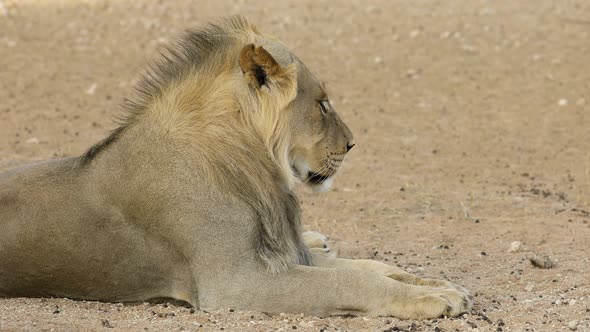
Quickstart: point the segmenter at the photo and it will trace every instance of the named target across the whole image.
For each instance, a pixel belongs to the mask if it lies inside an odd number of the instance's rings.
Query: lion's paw
[[[304,242],[308,248],[312,249],[313,248],[318,248],[325,249],[329,248],[326,236],[318,232],[312,231],[307,231],[302,233],[302,237]]]
[[[457,316],[463,313],[470,311],[473,305],[471,297],[467,294],[456,289],[444,288],[433,288],[425,294],[420,296],[413,300],[410,306],[411,311],[408,318],[422,319],[423,318],[434,318],[443,316],[452,317]]]
[[[425,278],[421,278],[419,282],[418,281],[418,285],[439,288],[445,288],[454,289],[465,294],[469,297],[470,300],[474,299],[473,298],[469,291],[465,288],[464,287],[449,281],[443,280]]]
[[[335,255],[328,243],[328,240],[326,236],[318,232],[312,231],[302,232],[302,237],[305,244],[310,250],[313,254],[319,254],[331,256]]]

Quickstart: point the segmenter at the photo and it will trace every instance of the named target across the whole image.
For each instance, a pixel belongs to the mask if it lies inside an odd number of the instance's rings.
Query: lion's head
[[[242,49],[239,60],[241,70],[250,89],[248,100],[256,100],[258,105],[262,105],[262,110],[254,121],[265,135],[268,141],[268,148],[281,166],[284,175],[290,183],[297,179],[310,186],[316,191],[328,190],[335,174],[341,166],[347,153],[355,145],[352,133],[331,105],[325,87],[296,56],[277,40],[257,35],[253,44],[248,44]]]

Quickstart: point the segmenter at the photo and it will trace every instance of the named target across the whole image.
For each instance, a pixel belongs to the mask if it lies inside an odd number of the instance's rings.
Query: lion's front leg
[[[407,272],[397,267],[376,261],[363,259],[347,259],[343,258],[327,257],[324,255],[313,255],[314,265],[320,267],[343,269],[364,270],[371,271],[378,274],[404,283],[421,286],[452,288],[460,291],[472,298],[468,290],[461,286],[445,280],[432,279],[428,278],[422,278]]]
[[[404,283],[421,286],[453,288],[464,293],[471,299],[471,296],[468,290],[461,286],[445,280],[441,280],[426,278],[422,278],[409,273],[400,268],[376,261],[364,259],[356,259],[336,258],[336,255],[328,244],[326,236],[317,232],[309,231],[302,234],[304,242],[311,250],[314,255],[314,265],[319,267],[362,270],[367,270],[390,278]]]
[[[199,289],[199,299],[202,309],[232,308],[270,312],[304,313],[322,316],[352,314],[350,315],[391,316],[414,319],[433,318],[443,316],[456,316],[471,309],[471,301],[465,294],[454,289],[423,287],[399,282],[368,271],[301,266],[292,266],[286,271],[278,273],[269,273],[258,267],[243,265],[240,272],[231,275],[217,274],[214,282],[206,278]]]

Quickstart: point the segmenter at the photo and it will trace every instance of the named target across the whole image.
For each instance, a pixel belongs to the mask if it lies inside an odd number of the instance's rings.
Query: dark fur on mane
[[[111,144],[117,140],[121,135],[125,128],[125,126],[120,126],[115,129],[111,131],[109,135],[93,146],[84,153],[80,158],[80,162],[82,165],[86,165],[90,163],[98,154],[100,152],[105,149]]]
[[[255,155],[265,156],[260,146],[249,145],[253,142],[242,141],[240,145],[229,154],[219,150],[219,155],[211,161],[210,167],[216,171],[212,173],[216,180],[226,192],[237,197],[241,201],[250,206],[255,214],[258,235],[255,241],[255,249],[259,256],[273,273],[286,270],[290,264],[312,265],[312,255],[301,239],[301,211],[298,199],[294,193],[286,187],[282,175],[276,165],[269,160],[262,162],[242,163]],[[227,139],[231,142],[236,141],[235,137]],[[235,133],[228,133],[228,137],[237,134]],[[263,190],[256,190],[263,184]]]
[[[112,131],[110,135],[93,146],[79,158],[82,165],[89,164],[96,156],[119,138],[127,126],[132,123],[137,115],[144,111],[154,98],[161,96],[163,89],[172,83],[182,80],[192,71],[207,63],[208,58],[217,54],[221,54],[235,42],[234,37],[227,31],[242,31],[251,27],[245,18],[238,16],[234,16],[201,28],[187,30],[176,43],[165,47],[160,53],[160,59],[150,65],[147,71],[141,77],[135,88],[135,96],[124,101],[122,114],[118,118],[119,127]]]

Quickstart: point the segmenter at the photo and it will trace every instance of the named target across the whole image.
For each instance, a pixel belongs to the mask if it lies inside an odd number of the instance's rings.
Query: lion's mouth
[[[328,175],[323,174],[311,171],[307,171],[302,172],[307,176],[303,176],[299,170],[293,165],[291,167],[294,173],[302,182],[313,185],[319,185],[323,184],[326,180],[330,178],[330,176]]]
[[[310,183],[310,184],[319,185],[325,182],[330,176],[318,173],[313,172],[309,171],[307,175],[307,179],[304,181]]]
[[[331,187],[333,179],[339,165],[336,165],[329,161],[328,161],[316,171],[310,169],[309,165],[304,158],[294,158],[291,164],[291,168],[295,176],[303,183],[311,187],[314,191],[319,192],[327,191]]]

